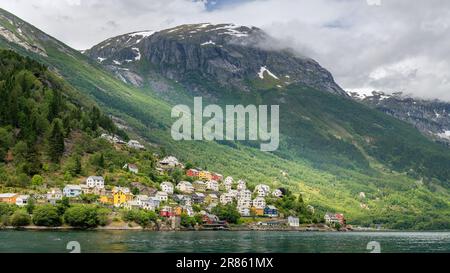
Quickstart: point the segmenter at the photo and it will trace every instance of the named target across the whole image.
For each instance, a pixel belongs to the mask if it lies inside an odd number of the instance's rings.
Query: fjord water
[[[450,253],[450,232],[350,232],[346,233],[332,232],[263,232],[241,231],[232,232],[222,231],[184,232],[156,232],[134,231],[0,231],[0,252],[52,253],[67,252],[67,244],[72,241],[78,242],[81,247],[81,252],[134,252],[155,253],[178,252],[191,253],[195,252],[204,253],[220,252],[225,253],[235,252],[288,253],[342,252],[349,253],[368,253],[367,244],[372,241],[379,242],[382,253],[392,252],[397,253],[407,252],[412,253],[438,252],[443,253]]]

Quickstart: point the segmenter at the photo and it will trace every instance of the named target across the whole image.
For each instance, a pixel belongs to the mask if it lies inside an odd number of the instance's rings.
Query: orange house
[[[16,200],[19,195],[14,193],[2,193],[4,194],[0,194],[0,203],[4,203],[15,204],[16,202]]]
[[[251,210],[256,216],[263,216],[264,214],[264,210],[265,209],[261,208],[252,207]]]

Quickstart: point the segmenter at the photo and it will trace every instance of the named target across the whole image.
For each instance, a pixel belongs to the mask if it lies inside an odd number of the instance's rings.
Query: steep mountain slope
[[[200,43],[189,40],[187,45],[181,45],[184,36],[175,35],[178,28],[156,33],[135,33],[133,40],[125,40],[132,48],[122,57],[114,52],[123,50],[120,42],[105,43],[100,56],[94,49],[85,52],[94,58],[90,59],[8,13],[0,10],[0,24],[6,34],[0,36],[0,47],[9,48],[43,62],[82,92],[95,99],[104,110],[126,121],[133,132],[173,154],[198,166],[246,179],[251,183],[263,182],[278,186],[287,186],[297,193],[302,192],[306,201],[312,204],[320,211],[332,210],[343,211],[354,224],[382,223],[392,227],[407,228],[439,228],[449,224],[450,199],[448,184],[450,155],[418,133],[414,128],[391,117],[336,94],[342,91],[333,81],[331,75],[313,61],[305,58],[292,60],[288,52],[258,50],[235,44],[234,38],[243,38],[248,30],[222,25],[226,34],[204,32]],[[171,105],[180,102],[191,104],[194,93],[204,95],[204,99],[222,104],[280,104],[281,116],[281,148],[274,153],[259,152],[259,145],[249,142],[173,141],[170,137],[170,127],[173,120],[170,116]],[[211,48],[204,55],[202,49],[220,43],[213,36],[224,39],[218,51]],[[289,65],[298,73],[288,74],[285,66]],[[227,89],[226,81],[232,82],[233,89]],[[359,192],[365,192],[366,199],[359,198]],[[293,82],[282,79],[289,74]],[[130,74],[137,84],[131,85]],[[140,46],[139,53],[133,47]],[[212,30],[218,27],[208,25]],[[279,64],[275,56],[280,56]]]
[[[258,28],[223,24],[219,25],[203,24],[181,26],[158,32],[141,32],[128,34],[108,39],[84,53],[109,67],[124,71],[131,67],[137,68],[142,57],[146,61],[144,67],[138,68],[138,75],[143,79],[148,78],[147,72],[155,71],[167,78],[185,84],[192,91],[197,94],[210,94],[212,90],[206,88],[204,82],[210,82],[228,89],[232,88],[241,91],[251,91],[254,84],[280,88],[293,84],[302,84],[318,89],[345,96],[345,92],[335,83],[331,74],[312,59],[296,57],[291,51],[277,49],[274,41]],[[126,71],[123,76],[127,79]],[[270,71],[276,71],[275,75]],[[132,79],[128,81],[133,83]]]
[[[436,100],[431,101],[429,100],[418,99],[403,95],[402,93],[395,93],[391,95],[374,91],[370,96],[362,96],[355,93],[350,94],[354,99],[383,112],[411,124],[425,135],[438,142],[442,142],[446,145],[450,145],[450,104],[448,103]]]

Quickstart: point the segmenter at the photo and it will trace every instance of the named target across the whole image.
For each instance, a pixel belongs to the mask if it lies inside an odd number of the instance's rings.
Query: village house
[[[160,205],[160,200],[158,198],[154,197],[151,197],[144,201],[143,200],[142,206],[141,204],[142,209],[147,210],[155,211],[157,207],[158,209]]]
[[[237,202],[237,205],[240,207],[250,208],[252,205],[252,201],[250,197],[250,199],[240,198],[239,198]]]
[[[136,209],[140,209],[141,207],[137,201],[135,200],[130,200],[132,201],[127,201],[127,202],[123,204],[123,207],[128,210]]]
[[[132,182],[131,185],[132,188],[136,188],[138,189],[140,194],[143,195],[153,196],[158,190],[154,188],[150,187],[147,186],[139,182]]]
[[[232,189],[233,183],[233,178],[230,176],[228,176],[223,182],[223,186],[224,190],[228,192],[229,191]]]
[[[181,216],[183,212],[183,207],[179,206],[177,206],[173,208],[173,215],[176,216]]]
[[[123,168],[124,169],[132,173],[137,174],[139,173],[139,169],[138,169],[137,165],[128,163],[124,165]]]
[[[233,201],[233,197],[232,195],[228,193],[225,193],[220,196],[220,202],[222,205],[226,205],[232,203]]]
[[[264,209],[262,208],[257,207],[253,207],[249,210],[251,210],[251,214],[252,213],[256,216],[264,216]]]
[[[112,191],[105,191],[99,198],[99,202],[103,204],[112,205],[114,204],[114,197],[112,193]]]
[[[28,201],[30,197],[29,195],[19,195],[16,199],[16,203],[14,203],[18,206],[22,207],[27,205],[28,203]]]
[[[242,191],[247,189],[246,182],[242,180],[239,180],[237,184],[237,189],[238,191]]]
[[[137,202],[138,206],[142,207],[144,202],[148,201],[149,198],[151,198],[147,195],[136,195],[133,200]]]
[[[270,187],[268,185],[262,184],[260,184],[256,186],[254,191],[257,195],[257,196],[261,197],[265,197],[269,195],[270,193]]]
[[[176,187],[179,191],[183,193],[190,194],[194,192],[194,188],[192,184],[193,183],[191,183],[187,181],[181,181]]]
[[[262,197],[256,197],[253,201],[252,203],[253,207],[258,208],[264,209],[266,205],[266,202],[264,198]]]
[[[90,188],[96,188],[103,189],[104,187],[105,181],[104,183],[104,178],[100,176],[89,176],[86,180],[86,186],[88,186]]]
[[[291,227],[298,227],[300,226],[299,222],[299,218],[297,217],[289,216],[288,219],[288,225]]]
[[[162,202],[167,202],[168,200],[168,196],[167,192],[162,191],[158,191],[155,196],[158,199]]]
[[[184,195],[178,194],[180,195],[174,195],[172,198],[173,200],[181,205],[190,206],[192,205],[192,201],[190,196]]]
[[[63,193],[65,197],[74,198],[72,197],[77,197],[82,194],[82,190],[81,186],[77,185],[66,185],[63,190]]]
[[[244,217],[249,217],[251,216],[250,209],[249,207],[242,206],[238,206],[237,209],[241,216]]]
[[[237,193],[237,199],[251,200],[252,196],[252,194],[250,190],[242,190]]]
[[[343,214],[337,213],[333,213],[327,212],[324,217],[325,223],[329,225],[334,225],[336,224],[345,225],[345,219]]]
[[[203,170],[199,172],[199,179],[206,180],[204,181],[210,180],[212,179],[212,175],[211,172],[207,171],[203,171]]]
[[[130,140],[127,144],[128,147],[138,150],[145,150],[145,146],[140,143],[139,141],[135,140]]]
[[[220,220],[218,216],[211,214],[207,214],[209,213],[202,215],[202,220],[204,224],[215,224],[219,222],[220,222]]]
[[[161,168],[166,169],[172,169],[178,167],[182,168],[183,166],[178,160],[176,157],[172,156],[167,156],[158,162],[158,164]]]
[[[56,201],[62,199],[63,195],[62,191],[58,188],[52,188],[47,192],[46,197],[47,201],[52,204],[56,204]]]
[[[170,182],[162,182],[160,185],[162,191],[166,192],[168,194],[173,194],[174,190],[174,187],[172,183]]]
[[[189,169],[188,171],[187,169],[186,175],[189,177],[197,178],[199,175],[199,170],[195,169]]]
[[[196,182],[192,182],[194,183],[192,184],[195,190],[195,191],[199,191],[202,192],[206,191],[207,187],[206,183],[202,181],[194,181]]]
[[[199,204],[204,203],[205,199],[205,195],[202,193],[194,193],[192,196],[192,200],[194,204]]]
[[[127,202],[132,200],[133,198],[133,196],[129,188],[125,187],[114,187],[112,191],[113,198],[113,202],[114,206],[119,207],[126,203]]]
[[[125,144],[127,143],[118,137],[118,136],[106,134],[105,133],[101,135],[101,138],[106,140],[110,142],[110,143],[121,144]]]
[[[189,216],[194,216],[195,214],[195,213],[192,207],[190,206],[186,206],[188,205],[184,206],[183,207],[183,212],[187,214]]]
[[[210,180],[206,182],[206,184],[207,190],[214,191],[219,191],[219,183],[215,180]]]
[[[18,194],[14,193],[3,193],[1,194],[0,195],[0,203],[2,203],[15,204],[18,196],[19,196]]]
[[[227,193],[232,196],[232,197],[237,199],[239,194],[240,193],[236,190],[232,189],[227,192]]]
[[[278,197],[279,198],[283,197],[283,194],[281,190],[280,189],[276,189],[272,192],[272,196],[274,197]]]
[[[223,179],[223,175],[218,173],[213,173],[211,174],[212,176],[211,180],[220,181],[224,180]]]
[[[205,202],[208,204],[217,204],[219,200],[218,196],[215,194],[208,194],[205,198]]]
[[[271,205],[264,207],[264,215],[268,217],[278,217],[278,211],[276,207],[272,205]]]
[[[173,210],[172,207],[168,206],[165,206],[161,208],[160,212],[160,216],[163,217],[170,217],[174,216]]]

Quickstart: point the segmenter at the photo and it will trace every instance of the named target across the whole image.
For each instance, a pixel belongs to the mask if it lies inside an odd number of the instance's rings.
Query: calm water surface
[[[65,248],[68,242],[75,241],[80,243],[82,252],[155,252],[159,253],[174,252],[198,252],[202,253],[215,252],[261,252],[265,253],[274,252],[302,253],[315,252],[370,252],[366,248],[370,241],[380,242],[381,252],[441,252],[450,253],[450,232],[350,232],[346,233],[302,232],[263,232],[241,231],[232,232],[222,231],[180,232],[113,231],[0,231],[0,252],[71,252]]]

